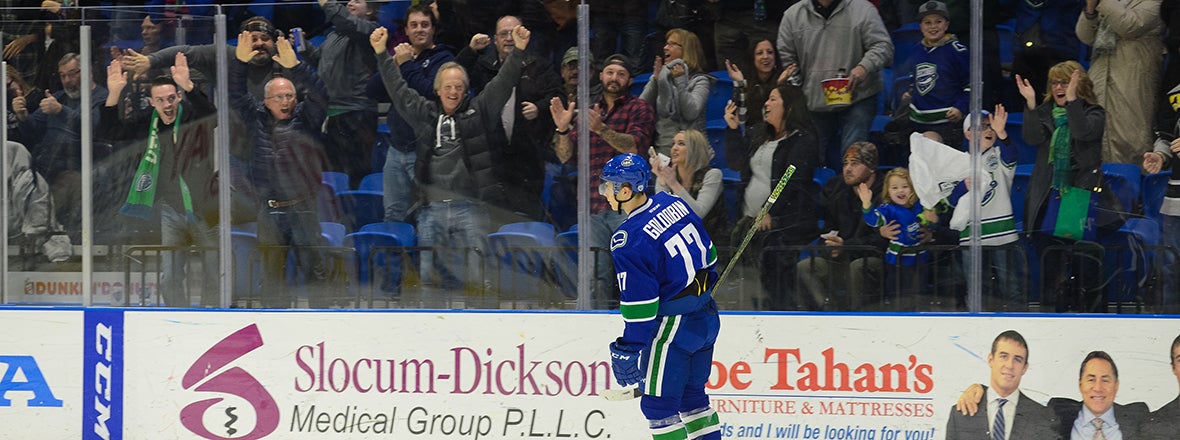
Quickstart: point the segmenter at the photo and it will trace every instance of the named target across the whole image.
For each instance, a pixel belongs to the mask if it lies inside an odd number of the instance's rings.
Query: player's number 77
[[[713,287],[714,292],[722,284],[757,231],[758,226],[781,194],[796,169],[795,165],[789,165],[768,198],[764,203],[750,228],[724,270]],[[637,386],[604,390],[601,394],[606,400],[617,401],[628,400],[642,396],[644,392]]]

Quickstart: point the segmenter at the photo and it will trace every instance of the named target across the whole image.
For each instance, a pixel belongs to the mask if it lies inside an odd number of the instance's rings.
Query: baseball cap
[[[945,19],[950,20],[949,11],[945,3],[936,0],[932,0],[921,5],[918,10],[918,19],[920,20],[926,16],[932,14],[936,14],[940,15]]]
[[[972,118],[969,116],[964,118],[963,123],[963,130],[966,131],[971,129],[971,122]],[[980,119],[982,124],[986,117],[990,116],[990,112],[986,110],[981,110],[981,114]],[[985,122],[984,124],[986,127],[987,125]]]
[[[576,61],[579,60],[578,53],[578,49],[576,46],[568,49],[564,54],[562,58],[562,65],[568,64],[572,61]]]
[[[878,164],[878,154],[876,146],[872,142],[859,141],[852,144],[848,147],[844,156],[844,162],[853,161],[860,162],[870,168],[876,168]]]
[[[619,54],[615,54],[607,57],[604,61],[602,67],[604,68],[611,65],[618,65],[623,67],[627,69],[629,74],[632,65],[629,59],[625,55]]]

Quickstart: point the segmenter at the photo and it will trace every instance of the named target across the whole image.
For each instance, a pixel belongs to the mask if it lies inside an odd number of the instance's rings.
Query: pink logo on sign
[[[256,416],[256,421],[253,430],[241,436],[234,436],[238,431],[233,425],[238,418],[232,406],[226,409],[227,423],[217,429],[228,436],[221,436],[210,431],[203,422],[206,411],[225,399],[220,396],[191,403],[180,411],[181,423],[191,432],[206,439],[215,440],[249,440],[260,439],[273,432],[278,426],[280,418],[278,407],[273,398],[255,378],[239,367],[232,367],[223,371],[230,363],[264,345],[256,324],[251,324],[224,338],[204,353],[190,367],[182,378],[182,387],[187,390],[195,386],[195,392],[214,393],[240,397],[251,405]]]

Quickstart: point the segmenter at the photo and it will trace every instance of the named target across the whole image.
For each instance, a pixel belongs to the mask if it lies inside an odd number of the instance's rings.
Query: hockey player
[[[625,323],[623,335],[610,344],[613,373],[622,386],[638,385],[642,393],[641,407],[655,439],[720,439],[719,420],[705,392],[720,322],[711,289],[718,277],[715,270],[716,252],[701,220],[681,198],[665,192],[649,197],[644,192],[650,180],[649,164],[641,156],[629,153],[615,156],[604,166],[599,191],[607,200],[611,208],[628,216],[611,237],[610,245],[620,291],[620,311]]]

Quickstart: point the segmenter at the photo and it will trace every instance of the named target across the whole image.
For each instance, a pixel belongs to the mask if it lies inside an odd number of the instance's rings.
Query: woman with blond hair
[[[652,78],[645,86],[640,97],[652,106],[656,114],[656,138],[654,143],[659,152],[667,154],[671,147],[673,136],[682,130],[693,129],[704,132],[705,126],[705,113],[709,92],[716,79],[704,71],[705,57],[699,38],[692,32],[678,28],[667,31],[663,57],[657,56],[654,63]]]
[[[682,198],[698,216],[702,217],[706,231],[716,245],[721,246],[728,242],[730,232],[728,214],[723,199],[722,170],[709,166],[710,162],[714,156],[714,152],[704,134],[697,130],[681,130],[674,136],[670,152],[670,159],[667,164],[663,163],[659,156],[653,154],[650,160],[654,174],[657,178],[656,187],[657,191],[669,192]]]
[[[1019,91],[1026,104],[1022,134],[1026,143],[1037,146],[1037,156],[1029,182],[1025,204],[1024,230],[1029,231],[1040,255],[1044,257],[1042,311],[1105,311],[1097,267],[1089,267],[1088,260],[1067,264],[1060,250],[1044,255],[1046,248],[1060,246],[1071,246],[1079,240],[1093,241],[1097,232],[1118,230],[1122,223],[1119,203],[1103,180],[1102,163],[1102,144],[1107,111],[1097,103],[1093,84],[1083,67],[1077,61],[1065,61],[1053,66],[1048,73],[1047,90],[1041,104],[1037,105],[1034,90],[1028,80],[1017,75],[1016,80]],[[1064,226],[1071,220],[1084,225],[1081,236],[1070,236]],[[1079,196],[1084,199],[1082,203],[1075,203]],[[1070,278],[1070,267],[1076,275]]]

